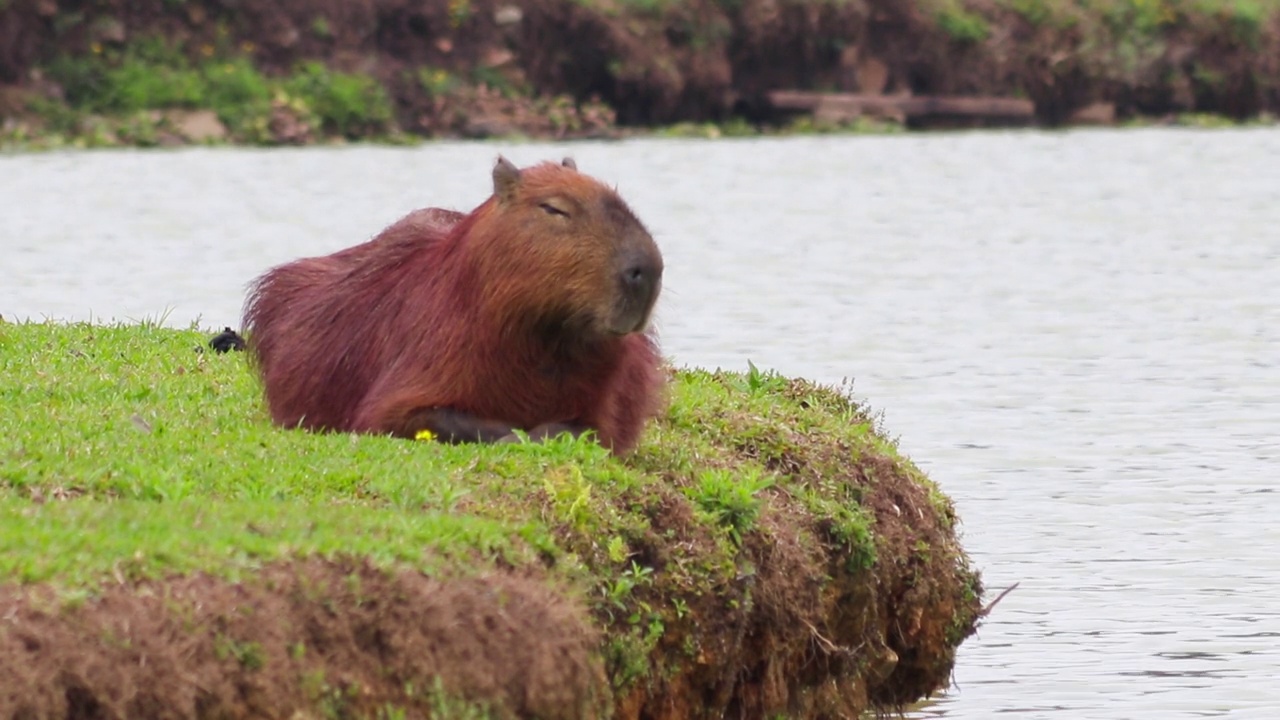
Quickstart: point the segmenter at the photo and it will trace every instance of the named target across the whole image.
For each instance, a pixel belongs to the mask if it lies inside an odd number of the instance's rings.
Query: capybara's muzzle
[[[626,259],[618,276],[617,281],[620,289],[618,306],[610,330],[618,334],[624,334],[643,330],[646,326],[651,312],[660,291],[663,266],[660,255],[645,253],[636,253]]]

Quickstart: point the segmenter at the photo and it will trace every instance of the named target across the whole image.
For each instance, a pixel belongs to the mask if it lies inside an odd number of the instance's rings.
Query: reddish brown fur
[[[502,159],[494,172],[495,194],[468,215],[438,209],[416,210],[366,243],[323,257],[305,259],[274,268],[257,280],[246,306],[245,325],[274,421],[283,426],[412,436],[423,427],[422,412],[443,408],[529,431],[553,422],[595,430],[601,443],[620,453],[635,447],[646,420],[657,411],[662,391],[661,358],[652,333],[642,328],[649,314],[617,279],[632,257],[656,262],[652,298],[660,287],[661,258],[649,235],[612,190],[569,167],[547,163],[519,171]]]

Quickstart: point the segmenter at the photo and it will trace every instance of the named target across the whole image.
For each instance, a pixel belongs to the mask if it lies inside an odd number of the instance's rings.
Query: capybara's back
[[[438,437],[446,441],[508,440],[516,429],[541,437],[556,432],[594,430],[603,443],[620,453],[635,445],[646,419],[658,411],[662,390],[661,358],[647,324],[661,286],[662,258],[650,235],[613,190],[578,172],[571,161],[519,170],[502,158],[494,169],[494,195],[468,215],[433,208],[412,213],[367,242],[324,257],[305,259],[274,268],[256,281],[246,306],[245,326],[274,421],[287,427]]]

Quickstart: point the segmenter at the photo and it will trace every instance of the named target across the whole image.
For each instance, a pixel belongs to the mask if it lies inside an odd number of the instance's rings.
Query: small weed
[[[519,86],[511,81],[500,69],[481,66],[472,69],[471,77],[474,84],[485,86],[497,91],[507,98],[513,98],[528,95],[527,89]]]
[[[917,559],[923,562],[927,563],[929,558],[930,548],[929,544],[922,540],[918,540],[913,547],[913,552]]]
[[[622,0],[620,4],[629,11],[644,15],[655,17],[659,16],[674,4],[674,0]]]
[[[634,560],[631,565],[617,576],[613,581],[602,587],[602,591],[608,604],[617,609],[625,611],[629,608],[626,603],[635,587],[651,586],[653,569],[648,567],[638,565]]]
[[[709,470],[700,474],[696,485],[686,489],[686,494],[705,512],[713,516],[720,525],[725,528],[735,543],[741,545],[742,536],[753,529],[761,504],[758,493],[774,484],[774,479],[750,471],[738,477],[727,471]]]
[[[864,509],[860,506],[837,506],[830,516],[832,536],[847,549],[846,569],[852,571],[870,568],[874,565],[877,557],[874,537],[871,530],[871,520]]]
[[[607,547],[607,552],[610,560],[615,563],[623,563],[631,554],[627,547],[626,541],[620,536],[616,535],[610,538]]]
[[[658,137],[710,139],[748,137],[760,136],[764,131],[744,118],[734,117],[718,123],[714,122],[681,122],[657,128],[654,132]]]
[[[136,111],[126,117],[117,127],[116,132],[120,140],[128,144],[144,147],[151,147],[157,145],[159,140],[159,118],[145,111]]]
[[[90,121],[80,112],[74,109],[70,105],[42,97],[33,97],[28,102],[28,109],[36,114],[42,119],[46,129],[56,133],[69,134],[85,129]]]
[[[316,702],[318,709],[322,716],[330,720],[345,720],[354,716],[352,708],[358,698],[358,689],[354,687],[347,687],[331,686],[326,684]]]
[[[472,17],[474,10],[471,4],[470,0],[447,0],[447,6],[450,25],[455,29],[460,27],[464,24]]]
[[[451,693],[444,688],[441,680],[438,676],[433,679],[433,683],[426,693],[433,720],[490,720],[493,716],[492,712],[486,704],[467,700]]]
[[[689,608],[686,602],[681,597],[672,597],[672,603],[677,619],[683,619],[689,614]]]
[[[991,31],[989,24],[983,17],[965,9],[957,2],[947,2],[936,10],[934,17],[940,29],[956,42],[965,43],[976,43],[986,40]]]
[[[1175,125],[1203,129],[1213,129],[1237,127],[1239,123],[1229,117],[1207,113],[1182,113],[1175,117]]]
[[[560,474],[548,474],[543,482],[546,493],[550,497],[560,519],[575,528],[584,529],[591,523],[590,505],[591,499],[591,488],[580,468],[575,466],[564,469]]]
[[[426,93],[432,97],[443,97],[457,90],[461,85],[461,81],[453,74],[443,69],[427,67],[422,67],[417,70],[415,74],[417,81]]]
[[[265,659],[262,646],[255,642],[241,642],[220,633],[214,640],[214,650],[217,657],[222,660],[233,658],[246,670],[257,670],[262,668],[265,663]]]
[[[329,687],[326,679],[326,675],[323,669],[307,670],[302,675],[300,679],[301,688],[304,694],[313,701],[317,701],[327,693]]]
[[[617,691],[628,687],[634,682],[650,673],[651,661],[644,639],[635,629],[627,632],[617,633],[610,637],[606,644],[604,654],[612,685]]]
[[[311,28],[312,33],[318,38],[327,40],[333,38],[332,29],[326,17],[318,16],[312,21]]]
[[[803,115],[789,122],[780,132],[785,135],[794,135],[798,134],[809,135],[815,134],[858,135],[877,135],[892,134],[904,132],[904,125],[899,121],[868,116],[860,116],[848,122],[832,122],[819,120],[809,115]]]
[[[1055,12],[1056,4],[1053,0],[1005,0],[1008,7],[1020,15],[1031,25],[1037,27],[1048,26],[1056,16]]]
[[[746,375],[746,381],[747,389],[753,394],[758,394],[774,392],[786,385],[786,379],[774,370],[761,371],[752,361],[748,360],[748,371]]]
[[[390,703],[386,703],[377,710],[376,716],[377,720],[405,720],[409,717],[408,712],[403,708],[394,705]]]

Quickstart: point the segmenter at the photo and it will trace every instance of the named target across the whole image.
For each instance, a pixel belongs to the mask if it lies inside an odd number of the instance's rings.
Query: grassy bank
[[[671,406],[634,454],[620,461],[587,440],[557,440],[544,445],[458,446],[279,430],[269,425],[244,355],[204,352],[205,333],[152,327],[0,323],[0,485],[0,611],[20,621],[0,626],[0,663],[23,670],[0,680],[0,695],[39,717],[94,709],[103,717],[164,714],[245,716],[290,708],[324,717],[401,717],[427,711],[441,717],[711,717],[723,712],[800,717],[898,706],[946,686],[959,643],[975,629],[981,586],[957,543],[952,505],[886,438],[867,411],[837,391],[766,373],[675,372]]]
[[[780,116],[765,103],[767,91],[787,88],[881,94],[992,96],[1032,99],[1040,123],[1189,122],[1207,117],[1271,121],[1280,111],[1280,0],[934,0],[849,2],[826,0],[646,0],[471,0],[410,6],[300,0],[282,5],[265,0],[218,4],[196,0],[106,0],[86,9],[63,9],[54,3],[0,2],[0,36],[13,40],[0,55],[0,145],[27,148],[200,143],[295,144],[363,139],[400,142],[429,137],[607,138],[641,130],[714,135],[785,131],[882,131],[895,123],[864,117],[840,127]]]

